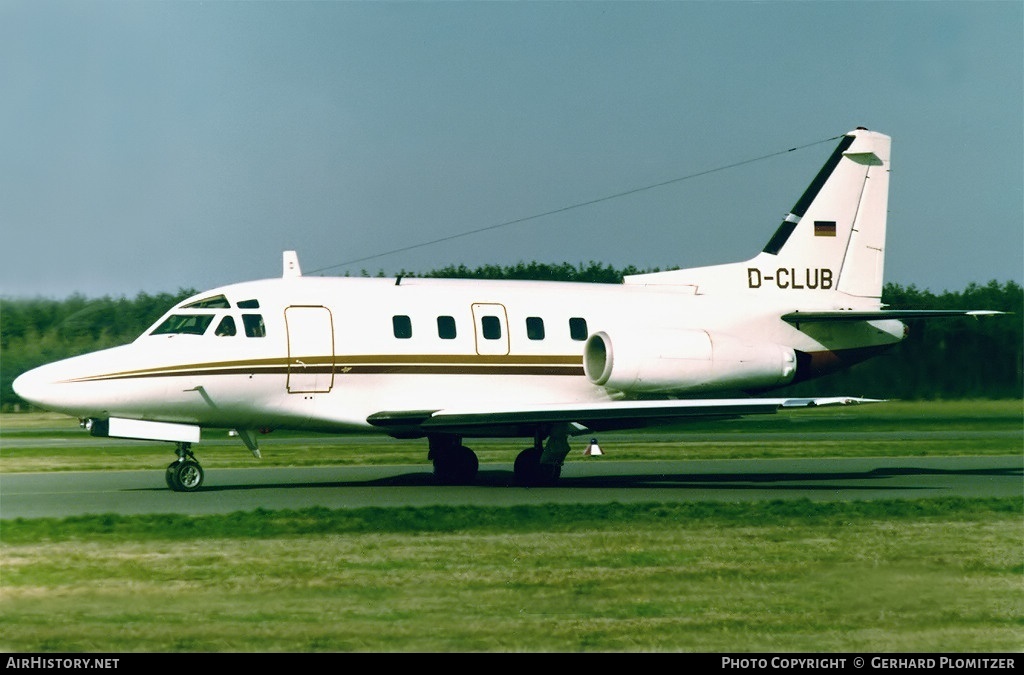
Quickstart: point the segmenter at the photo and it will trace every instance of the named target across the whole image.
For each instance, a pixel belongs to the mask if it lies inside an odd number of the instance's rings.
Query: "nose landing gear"
[[[199,489],[204,479],[204,471],[191,450],[191,443],[176,443],[176,452],[178,459],[168,465],[165,474],[166,483],[171,490],[178,492],[191,492]]]

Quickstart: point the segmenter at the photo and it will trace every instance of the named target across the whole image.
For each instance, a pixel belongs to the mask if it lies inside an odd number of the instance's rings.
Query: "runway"
[[[448,505],[506,506],[553,503],[591,504],[717,500],[736,501],[807,499],[817,501],[835,501],[948,497],[1020,497],[1024,492],[1024,456],[978,457],[869,458],[797,460],[771,460],[613,461],[603,457],[567,463],[557,487],[527,488],[512,486],[512,464],[482,464],[476,486],[437,486],[429,465],[287,468],[207,469],[204,486],[195,493],[178,493],[167,489],[162,471],[66,472],[0,474],[0,519],[59,517],[112,513],[125,515],[170,513],[202,515],[266,509],[343,508]]]

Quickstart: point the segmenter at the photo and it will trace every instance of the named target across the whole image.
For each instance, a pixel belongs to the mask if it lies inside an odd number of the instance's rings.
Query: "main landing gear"
[[[521,451],[517,456],[514,465],[514,480],[517,485],[528,487],[549,486],[558,482],[561,470],[561,464],[543,463],[541,460],[545,449],[539,444]]]
[[[559,479],[563,462],[570,450],[568,442],[568,426],[560,423],[548,431],[546,446],[543,432],[538,431],[534,440],[534,445],[521,451],[516,458],[513,469],[514,481],[517,485],[530,487],[554,485]],[[461,437],[456,435],[430,435],[428,459],[432,460],[435,478],[441,485],[461,485],[474,483],[478,472],[479,464],[476,454],[469,448],[463,445]]]
[[[178,492],[191,492],[200,488],[204,478],[204,473],[202,468],[191,450],[191,444],[186,442],[180,442],[175,445],[178,458],[168,466],[165,473],[166,482],[169,488]]]
[[[469,484],[474,482],[478,471],[479,463],[476,454],[469,448],[461,444],[461,437],[452,435],[432,435],[428,437],[429,445],[428,459],[432,460],[436,480],[443,485],[452,485]]]

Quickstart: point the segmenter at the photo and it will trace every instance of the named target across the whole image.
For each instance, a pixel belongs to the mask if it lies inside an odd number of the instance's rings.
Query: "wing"
[[[551,404],[513,408],[383,411],[370,415],[367,419],[371,425],[383,428],[395,437],[418,437],[429,434],[448,434],[509,437],[532,436],[537,428],[553,424],[568,424],[573,434],[626,429],[699,419],[723,419],[758,414],[772,414],[782,409],[879,402],[875,399],[845,397],[761,399],[763,398],[600,402],[581,404]]]
[[[864,311],[842,310],[832,311],[795,311],[781,316],[784,321],[791,323],[849,321],[864,321],[894,319],[904,320],[930,318],[962,316],[983,316],[1004,314],[1004,312],[987,310],[876,310]]]

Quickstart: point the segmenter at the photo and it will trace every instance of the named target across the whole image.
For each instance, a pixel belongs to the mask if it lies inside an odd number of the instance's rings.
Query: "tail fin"
[[[626,284],[676,284],[693,286],[695,293],[757,289],[761,292],[834,291],[862,298],[879,299],[882,291],[888,198],[890,140],[887,135],[859,128],[843,136],[840,143],[761,252],[748,262],[627,277]]]
[[[819,284],[829,269],[834,276],[836,290],[855,296],[880,298],[882,289],[888,196],[890,137],[859,128],[844,136],[832,155],[755,261],[763,267],[779,269],[819,269]]]

